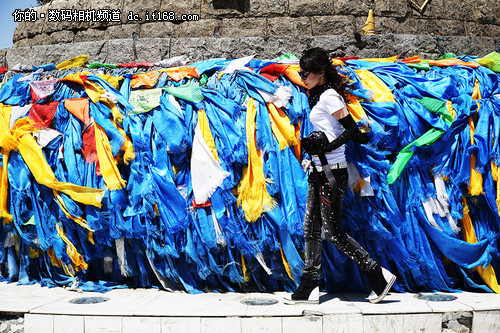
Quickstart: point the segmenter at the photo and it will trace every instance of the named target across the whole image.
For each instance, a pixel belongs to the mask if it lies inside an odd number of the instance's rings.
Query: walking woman
[[[350,140],[366,143],[366,138],[359,130],[354,120],[346,109],[345,98],[345,83],[332,64],[329,54],[322,48],[313,48],[306,51],[300,60],[300,75],[302,81],[309,90],[310,119],[314,131],[303,143],[304,148],[312,158],[312,171],[309,176],[305,218],[303,227],[305,240],[305,263],[301,284],[291,296],[285,298],[286,304],[305,303],[319,303],[319,291],[318,282],[321,270],[322,254],[322,228],[326,239],[351,258],[368,278],[372,292],[368,298],[370,302],[377,303],[385,297],[396,279],[395,276],[372,259],[366,250],[344,231],[342,224],[343,195],[347,187],[348,175],[344,144]]]

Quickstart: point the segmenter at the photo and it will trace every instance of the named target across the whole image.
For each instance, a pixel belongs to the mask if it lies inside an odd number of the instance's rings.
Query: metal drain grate
[[[70,303],[77,304],[93,304],[102,303],[110,300],[106,297],[82,297],[80,298],[76,298],[69,301]]]
[[[443,302],[456,300],[457,298],[456,296],[441,294],[419,294],[415,296],[415,297],[422,300],[437,302]]]
[[[259,298],[250,298],[252,299],[248,299],[241,301],[241,303],[246,305],[253,306],[264,306],[273,305],[279,303],[279,301],[275,299]]]

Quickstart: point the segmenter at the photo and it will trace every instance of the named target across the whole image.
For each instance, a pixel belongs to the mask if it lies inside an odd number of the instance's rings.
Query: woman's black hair
[[[346,83],[342,77],[341,77],[332,63],[329,53],[323,48],[316,47],[307,50],[304,52],[300,60],[300,66],[303,70],[308,72],[317,73],[324,72],[327,80],[338,93],[346,100]]]

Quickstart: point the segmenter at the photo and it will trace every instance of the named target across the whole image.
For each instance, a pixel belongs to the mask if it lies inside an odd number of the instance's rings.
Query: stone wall
[[[232,58],[253,54],[259,58],[273,58],[289,51],[297,55],[310,46],[321,46],[331,50],[338,56],[384,57],[398,54],[403,57],[417,55],[429,58],[435,58],[447,52],[482,56],[498,48],[500,41],[500,4],[494,1],[478,0],[431,0],[423,12],[418,11],[406,0],[267,0],[193,0],[179,1],[113,0],[105,2],[96,0],[81,1],[54,0],[50,4],[36,8],[38,19],[34,22],[20,22],[13,37],[14,48],[0,51],[0,62],[11,67],[19,62],[37,65],[49,62],[59,62],[78,54],[88,54],[92,61],[111,62],[154,61],[186,53],[193,61],[216,57]],[[99,15],[104,19],[71,20],[66,14],[86,10],[95,10],[93,15],[114,12],[112,19]],[[376,35],[363,35],[362,30],[369,9],[374,9]],[[174,13],[176,21],[154,21],[152,16],[157,10],[167,14],[164,18],[170,19]],[[183,20],[178,17],[186,13],[197,20]],[[131,21],[128,13],[132,13],[142,21]],[[55,22],[57,15],[61,20]]]

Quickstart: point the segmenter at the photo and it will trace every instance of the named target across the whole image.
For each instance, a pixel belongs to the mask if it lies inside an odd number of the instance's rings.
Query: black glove
[[[370,139],[368,135],[361,132],[360,131],[356,123],[350,114],[342,119],[339,119],[339,123],[344,127],[345,131],[335,139],[331,142],[326,145],[324,152],[328,152],[338,148],[349,141],[353,140],[358,143],[363,144],[368,143]]]

